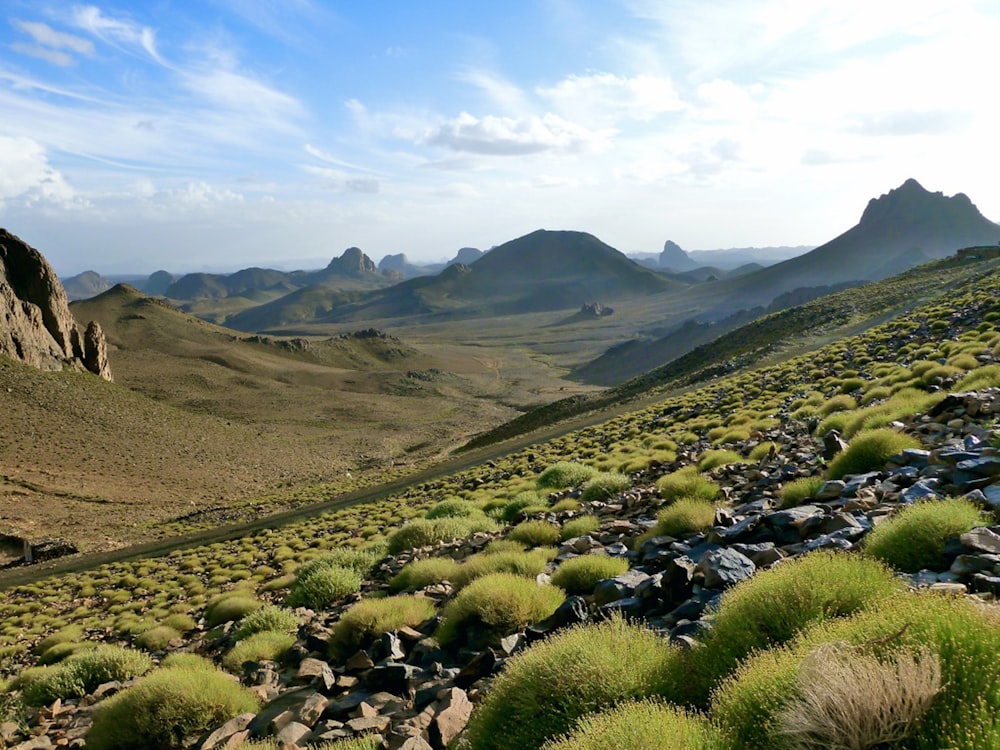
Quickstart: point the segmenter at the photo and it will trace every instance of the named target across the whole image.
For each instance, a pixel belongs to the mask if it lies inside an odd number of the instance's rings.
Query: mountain
[[[449,265],[456,263],[470,265],[483,256],[485,252],[476,248],[470,247],[461,247],[453,260],[449,261]]]
[[[425,267],[410,263],[405,253],[399,253],[384,256],[378,263],[378,270],[384,275],[388,276],[393,273],[397,274],[403,279],[413,278],[419,276],[430,275],[431,271]]]
[[[87,369],[107,380],[112,379],[107,359],[107,344],[99,323],[91,322],[82,335],[70,310],[67,295],[56,274],[41,253],[4,229],[0,229],[0,339],[0,353],[36,368],[46,370],[61,370],[65,366],[77,369]]]
[[[765,267],[807,253],[815,248],[810,246],[786,246],[746,247],[721,249],[685,251],[688,257],[700,265],[709,265],[725,269],[730,269],[756,262]]]
[[[73,300],[86,299],[97,295],[111,288],[113,284],[110,280],[93,271],[86,271],[80,274],[64,279],[63,286],[69,299]]]
[[[227,319],[227,325],[242,330],[265,330],[307,320],[309,307],[317,310],[316,322],[363,321],[424,314],[445,313],[470,317],[494,314],[511,314],[562,309],[578,309],[585,302],[606,302],[678,288],[683,284],[664,275],[645,269],[593,236],[584,232],[539,230],[494,248],[470,265],[455,262],[436,276],[415,278],[385,289],[358,295],[329,291],[324,294],[314,290],[306,304],[292,295]]]
[[[158,270],[149,276],[145,283],[141,287],[144,292],[150,295],[157,296],[164,296],[168,288],[177,281],[177,278],[172,274],[164,270]]]
[[[182,300],[215,299],[242,294],[246,292],[267,289],[287,281],[287,275],[281,271],[259,268],[247,268],[228,275],[222,274],[192,273],[184,276],[169,286],[165,291],[165,296],[171,299]]]
[[[691,259],[688,255],[681,247],[671,240],[667,240],[664,245],[663,249],[658,258],[658,264],[660,268],[675,272],[683,272],[693,270],[698,267],[698,263]]]
[[[883,279],[931,259],[938,259],[952,254],[961,247],[996,243],[1000,236],[1000,226],[984,217],[967,196],[961,193],[948,197],[939,192],[929,192],[911,177],[897,188],[870,200],[857,225],[810,252],[726,283],[730,298],[725,310],[769,304],[778,295],[796,288]]]

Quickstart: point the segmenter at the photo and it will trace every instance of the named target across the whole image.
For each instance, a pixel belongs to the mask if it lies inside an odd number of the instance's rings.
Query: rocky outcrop
[[[83,362],[85,367],[92,372],[109,381],[113,381],[108,355],[106,339],[102,328],[97,321],[91,321],[87,326],[84,336],[84,351]]]
[[[357,247],[350,247],[338,258],[332,259],[328,265],[326,270],[333,273],[356,276],[378,273],[378,267],[370,258]]]
[[[107,346],[99,326],[92,332],[93,361],[97,364],[99,351],[103,351],[103,365],[93,369],[87,365],[84,340],[69,309],[67,295],[57,276],[42,254],[8,231],[0,229],[0,352],[42,370],[58,370],[64,367],[85,367],[107,379],[112,378],[107,361]]]

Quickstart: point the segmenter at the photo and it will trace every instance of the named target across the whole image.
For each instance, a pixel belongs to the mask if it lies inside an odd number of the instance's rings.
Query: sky
[[[686,249],[821,244],[855,224],[869,200],[914,177],[929,190],[967,194],[987,217],[999,221],[1000,3],[990,0],[509,0],[503,3],[433,0],[148,0],[115,4],[0,0],[0,225],[44,252],[59,273],[230,270],[253,265],[312,269],[356,245],[376,261],[388,253],[405,253],[412,263],[449,259],[464,245],[486,249],[539,228],[586,230],[625,253],[658,252],[669,238]]]

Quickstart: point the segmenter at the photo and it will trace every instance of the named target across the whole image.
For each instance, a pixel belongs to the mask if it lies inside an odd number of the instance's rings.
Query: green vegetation
[[[581,498],[582,502],[604,501],[608,500],[632,486],[631,481],[626,475],[610,472],[603,472],[596,475],[584,483]]]
[[[241,674],[244,662],[279,661],[282,657],[295,642],[295,636],[286,632],[262,631],[253,634],[237,643],[223,658],[223,664],[227,670],[236,674]]]
[[[561,489],[578,487],[594,477],[597,471],[588,465],[574,462],[561,461],[551,466],[541,473],[537,481],[537,487],[547,489]]]
[[[403,591],[414,591],[446,580],[453,581],[460,567],[459,563],[449,558],[439,557],[431,557],[409,563],[394,577],[390,583],[391,590],[396,592]]]
[[[258,632],[270,631],[294,634],[298,629],[298,619],[296,615],[287,609],[271,605],[267,605],[242,618],[233,634],[233,638],[238,641],[242,640]]]
[[[948,540],[987,522],[982,511],[972,503],[964,499],[920,502],[905,508],[892,519],[875,527],[865,540],[864,553],[898,570],[914,573],[922,569],[943,570],[947,568],[947,562],[943,555],[945,544]]]
[[[180,748],[185,737],[208,730],[242,713],[257,711],[258,703],[253,694],[218,670],[174,668],[159,669],[141,680],[133,687],[107,700],[95,714],[93,726],[87,736],[87,747],[96,750],[129,750],[142,747],[151,747],[167,749]]]
[[[323,564],[305,567],[298,574],[284,603],[289,607],[304,607],[318,611],[322,610],[350,595],[360,590],[362,578],[355,570],[323,561]]]
[[[708,501],[714,500],[719,492],[718,484],[702,476],[696,467],[689,466],[667,475],[658,480],[657,485],[661,495],[668,503],[682,498],[696,498]]]
[[[613,619],[598,625],[575,627],[557,634],[513,658],[473,713],[465,735],[470,750],[530,750],[571,730],[577,720],[584,716],[630,699],[638,699],[661,693],[669,666],[679,655],[651,631]]]
[[[600,526],[600,521],[596,516],[584,515],[570,520],[564,523],[561,530],[560,537],[563,541],[581,536],[588,535],[598,530]]]
[[[465,500],[454,498],[449,498],[438,503],[431,507],[426,513],[424,517],[429,520],[452,517],[455,518],[465,518],[483,516],[482,510]]]
[[[546,521],[530,520],[521,523],[508,532],[507,538],[517,542],[522,543],[528,547],[535,547],[555,544],[560,541],[560,528]]]
[[[430,545],[440,542],[463,537],[477,531],[496,531],[496,524],[484,516],[472,516],[463,518],[453,517],[445,517],[431,520],[419,519],[411,521],[390,535],[387,541],[387,549],[390,555],[413,549]]]
[[[529,552],[521,551],[480,553],[467,558],[453,573],[451,581],[457,590],[463,588],[475,580],[496,573],[509,573],[528,578],[533,579],[544,570],[551,556],[544,550],[534,550]]]
[[[641,537],[640,541],[656,536],[669,536],[680,537],[690,533],[704,530],[711,527],[714,522],[716,512],[713,504],[706,500],[695,497],[682,497],[657,514],[656,526]]]
[[[606,750],[611,747],[620,750],[721,750],[722,746],[715,729],[702,719],[662,702],[647,699],[639,701],[627,701],[613,708],[587,715],[580,719],[573,731],[562,737],[543,745],[543,750]]]
[[[138,636],[135,641],[135,645],[149,651],[161,651],[166,649],[172,643],[179,643],[182,639],[182,634],[174,628],[167,625],[160,625],[145,631]]]
[[[416,627],[436,614],[436,608],[433,601],[420,596],[408,595],[398,595],[379,599],[368,599],[360,601],[345,612],[332,630],[332,642],[335,649],[340,655],[360,647],[367,641],[404,626]]]
[[[780,492],[780,508],[785,509],[797,506],[813,499],[826,480],[822,477],[804,477],[792,481],[784,485]]]
[[[263,606],[262,602],[258,601],[251,592],[241,589],[235,589],[213,599],[206,608],[205,613],[206,623],[211,627],[242,618]]]
[[[740,454],[735,451],[727,449],[708,450],[700,456],[698,463],[698,471],[705,472],[721,467],[745,462],[745,460]]]
[[[539,585],[532,580],[510,573],[496,573],[479,578],[460,591],[444,608],[437,636],[442,643],[452,642],[465,630],[478,623],[484,626],[497,636],[503,636],[548,617],[564,601],[564,591],[553,586]]]
[[[595,554],[593,555],[583,555],[564,561],[552,576],[553,585],[560,587],[570,594],[591,594],[599,581],[625,573],[629,568],[628,561],[623,558]]]
[[[48,705],[55,700],[84,696],[103,683],[116,680],[124,681],[143,674],[152,668],[153,662],[145,653],[113,645],[102,645],[69,657],[56,666],[38,667],[24,671],[11,687],[22,690],[22,700],[29,705]]]
[[[831,461],[826,476],[831,479],[839,479],[848,475],[854,475],[882,469],[888,460],[905,449],[920,448],[920,442],[909,436],[888,428],[859,432],[851,441],[846,449]]]

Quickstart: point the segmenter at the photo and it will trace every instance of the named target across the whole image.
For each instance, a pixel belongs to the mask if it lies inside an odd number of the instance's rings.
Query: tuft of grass
[[[219,670],[166,668],[155,671],[130,688],[108,699],[94,715],[94,721],[86,739],[89,750],[129,750],[133,748],[156,748],[160,750],[171,750],[182,748],[187,737],[203,733],[242,713],[255,712],[259,709],[258,698]]]
[[[966,391],[977,390],[992,387],[1000,387],[1000,364],[992,364],[983,366],[973,370],[959,380],[954,386],[954,390],[959,391]]]
[[[395,592],[419,590],[429,585],[436,584],[446,580],[453,581],[461,565],[450,558],[442,557],[432,557],[411,562],[403,567],[390,583],[390,589]]]
[[[57,665],[25,670],[14,682],[12,687],[22,689],[22,699],[26,704],[35,706],[46,705],[57,699],[80,697],[89,693],[105,682],[130,680],[152,669],[153,663],[149,656],[142,652],[113,645],[101,645],[94,648],[71,656]]]
[[[656,536],[672,536],[677,537],[710,528],[714,524],[716,509],[710,501],[695,497],[682,497],[658,513],[656,524],[652,530],[640,537],[641,541]]]
[[[690,497],[710,501],[716,497],[720,490],[718,484],[702,476],[694,466],[689,466],[664,476],[658,480],[657,485],[661,495],[668,503],[684,497]]]
[[[876,561],[830,552],[814,552],[762,572],[728,590],[721,599],[713,627],[705,639],[703,647],[690,652],[673,688],[677,692],[667,695],[676,703],[706,707],[710,692],[751,652],[787,642],[805,628],[824,619],[850,614],[899,592],[903,586],[884,565]]]
[[[331,649],[340,655],[358,648],[368,641],[404,626],[415,627],[434,616],[436,609],[434,602],[421,596],[407,595],[399,595],[378,599],[365,599],[355,604],[343,614],[333,629]]]
[[[698,470],[702,472],[710,471],[716,468],[746,462],[742,455],[731,449],[716,449],[707,451],[700,456],[698,463]]]
[[[471,625],[479,623],[485,626],[495,635],[502,636],[544,619],[554,612],[564,600],[564,592],[557,587],[538,584],[534,581],[511,573],[495,573],[475,580],[462,590],[445,607],[442,613],[442,621],[436,634],[441,643],[447,643],[456,639],[460,633]]]
[[[629,568],[629,562],[622,558],[596,554],[579,556],[565,561],[558,568],[552,576],[552,583],[570,594],[591,594],[599,581],[625,573]]]
[[[508,539],[521,543],[529,547],[535,547],[555,544],[560,541],[560,529],[553,524],[539,520],[531,520],[520,523],[507,533]]]
[[[752,462],[758,462],[770,455],[772,450],[773,449],[776,454],[780,451],[780,446],[773,441],[764,441],[755,446],[750,452],[747,459]]]
[[[967,499],[920,502],[905,508],[891,519],[876,526],[866,538],[863,549],[864,553],[898,570],[914,573],[922,569],[943,570],[949,565],[944,555],[945,542],[986,522],[983,512]]]
[[[182,638],[181,633],[174,628],[167,625],[161,625],[149,629],[140,634],[135,641],[135,645],[148,651],[162,651],[167,649],[171,643],[178,643]]]
[[[504,505],[500,513],[500,518],[506,523],[513,523],[522,518],[548,510],[548,505],[534,490],[528,490],[519,493],[510,501]]]
[[[533,579],[544,570],[550,557],[542,551],[513,551],[511,552],[501,552],[481,553],[470,557],[457,567],[451,580],[456,589],[463,588],[476,579],[496,573],[509,573]]]
[[[243,640],[256,633],[266,631],[272,631],[292,634],[297,632],[299,626],[298,617],[288,609],[272,605],[266,605],[243,618],[239,623],[232,637],[237,641]]]
[[[284,602],[287,607],[304,607],[317,611],[323,610],[340,600],[360,590],[363,578],[354,569],[329,564],[310,568],[298,576]]]
[[[56,632],[41,640],[34,649],[34,653],[39,656],[44,655],[46,651],[59,644],[75,642],[81,640],[84,635],[83,628],[77,624],[73,624],[62,628]]]
[[[822,477],[804,477],[792,481],[784,485],[780,491],[780,508],[785,509],[800,505],[814,498],[826,480]]]
[[[839,479],[845,476],[865,473],[882,469],[891,457],[908,448],[920,448],[919,441],[907,435],[887,428],[860,432],[852,439],[847,448],[834,458],[827,469],[827,479]]]
[[[558,462],[542,472],[537,481],[537,486],[541,489],[562,489],[578,487],[593,477],[598,472],[588,465],[572,462]]]
[[[90,642],[62,642],[51,646],[44,651],[38,659],[37,663],[42,666],[55,664],[62,661],[72,655],[87,650],[94,648],[94,644]]]
[[[264,605],[255,599],[252,594],[243,589],[234,589],[215,598],[206,606],[205,615],[207,627],[213,627],[231,621],[240,619]]]
[[[253,634],[237,643],[223,658],[222,663],[226,669],[236,674],[242,673],[242,664],[249,661],[257,662],[262,661],[279,661],[282,657],[295,642],[295,636],[285,632],[261,631]]]
[[[620,750],[720,750],[721,746],[717,730],[701,717],[654,699],[646,699],[640,701],[630,700],[614,707],[582,717],[570,733],[542,745],[544,750],[606,750],[611,747]]]
[[[388,539],[387,544],[389,554],[398,554],[405,551],[467,536],[473,533],[483,531],[494,531],[498,528],[495,523],[486,517],[473,517],[463,518],[448,517],[431,520],[417,519],[409,522],[391,534]]]
[[[563,524],[560,535],[562,541],[589,534],[599,529],[600,521],[596,516],[588,515],[584,515],[570,520]]]
[[[597,625],[577,626],[558,633],[512,658],[473,713],[464,736],[468,750],[531,750],[570,731],[579,718],[633,699],[639,699],[662,692],[669,665],[680,655],[650,630],[614,618]]]
[[[439,502],[433,506],[426,512],[424,517],[429,520],[434,520],[440,518],[465,518],[483,516],[482,510],[468,501],[456,498],[451,498]]]
[[[820,416],[826,417],[836,412],[849,411],[854,410],[857,406],[857,402],[852,396],[845,394],[840,394],[829,399],[819,407],[818,412]]]
[[[581,498],[582,502],[606,501],[631,487],[631,481],[626,475],[612,472],[601,472],[584,483]]]

